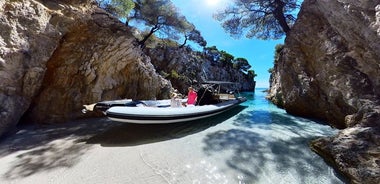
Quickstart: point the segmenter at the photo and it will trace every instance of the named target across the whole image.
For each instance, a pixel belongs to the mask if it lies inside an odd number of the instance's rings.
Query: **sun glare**
[[[217,6],[219,4],[220,0],[207,0],[206,2],[208,6]]]

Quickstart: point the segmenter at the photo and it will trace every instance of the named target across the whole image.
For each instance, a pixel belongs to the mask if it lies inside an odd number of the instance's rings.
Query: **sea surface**
[[[239,107],[232,110],[213,125],[204,132],[199,132],[197,136],[202,137],[202,141],[198,142],[199,146],[198,149],[202,149],[207,159],[201,160],[201,164],[189,164],[189,167],[197,167],[197,170],[201,170],[212,183],[282,183],[286,184],[291,183],[314,184],[344,183],[334,169],[327,165],[324,160],[309,148],[309,142],[315,138],[335,135],[339,131],[321,122],[312,120],[287,114],[284,110],[277,107],[270,102],[265,97],[267,94],[264,88],[260,88],[252,92],[246,92],[241,94],[249,99]],[[207,183],[200,179],[198,183]]]
[[[254,92],[241,93],[249,99],[239,106],[219,116],[191,122],[159,125],[140,125],[114,122],[104,118],[100,118],[81,120],[68,124],[37,127],[29,126],[21,128],[16,134],[0,142],[0,183],[112,183],[157,184],[163,183],[178,184],[281,184],[337,184],[343,182],[332,168],[326,164],[324,160],[309,148],[309,142],[319,137],[336,135],[337,130],[309,119],[289,115],[283,110],[278,108],[265,99],[264,89],[258,89]]]

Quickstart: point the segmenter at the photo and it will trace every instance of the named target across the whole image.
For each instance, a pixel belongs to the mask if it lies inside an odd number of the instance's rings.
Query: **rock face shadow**
[[[12,167],[3,175],[7,179],[14,179],[26,177],[40,172],[62,168],[70,168],[74,166],[79,162],[81,157],[86,153],[90,146],[81,144],[72,143],[64,141],[55,141],[39,147],[18,155],[16,160],[12,163]]]
[[[0,145],[0,156],[4,157],[15,153],[15,158],[12,162],[8,171],[2,176],[7,179],[13,179],[26,177],[41,172],[62,168],[69,168],[75,166],[83,155],[91,148],[91,145],[87,145],[83,143],[82,139],[86,139],[91,136],[108,128],[115,125],[105,118],[96,118],[90,119],[81,120],[64,124],[40,126],[30,125],[19,127],[18,131],[13,135],[2,139]]]

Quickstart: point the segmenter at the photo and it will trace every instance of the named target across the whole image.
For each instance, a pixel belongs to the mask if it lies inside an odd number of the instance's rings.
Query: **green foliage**
[[[165,78],[167,78],[171,75],[169,74],[164,71],[160,71],[160,75]]]
[[[220,56],[221,58],[220,53],[216,46],[210,46],[212,47],[208,47],[204,48],[204,52],[206,59],[211,60],[209,61],[215,62],[219,61],[220,58]]]
[[[184,35],[184,41],[181,47],[185,45],[188,40],[193,42],[203,47],[205,47],[207,43],[201,34],[201,32],[196,29],[194,25],[187,20],[184,16],[180,14],[178,10],[170,0],[97,0],[99,6],[118,18],[125,19],[127,24],[132,19],[149,29],[149,30],[139,41],[141,45],[146,46],[145,43],[154,33],[161,38],[166,38],[174,40],[178,40]]]
[[[194,29],[195,31],[195,26],[188,21],[184,16],[180,14],[178,10],[170,0],[137,0],[136,3],[136,9],[135,7],[133,18],[138,21],[144,24],[145,26],[150,28],[148,35],[147,33],[141,41],[140,39],[140,44],[144,45],[148,38],[155,33],[161,36],[166,36],[171,39],[178,40],[181,35],[189,35]],[[188,37],[186,40],[190,38],[194,40],[196,39]]]
[[[185,46],[187,41],[191,41],[201,46],[204,52],[203,55],[209,60],[225,67],[233,67],[240,71],[246,71],[251,67],[246,59],[240,58],[235,59],[235,57],[225,51],[220,51],[214,46],[206,48],[207,42],[202,36],[200,31],[191,23],[186,18],[180,14],[178,10],[170,0],[97,0],[100,6],[119,18],[126,18],[127,20],[135,20],[140,25],[139,28],[143,25],[145,26],[146,30],[142,32],[136,31],[136,38],[140,40],[140,44],[144,47],[148,47],[152,48],[163,45],[173,47],[177,47],[180,45],[175,40],[179,40],[183,35],[184,41],[180,47]],[[162,71],[162,77],[180,80],[187,78],[181,75],[174,69],[167,73]],[[253,72],[252,76],[257,75]]]
[[[178,43],[176,41],[169,39],[161,39],[161,43],[166,46],[169,47],[178,47]]]
[[[177,71],[173,69],[172,71],[171,69],[170,76],[172,79],[176,79],[180,78],[180,76]]]
[[[22,2],[22,0],[8,0],[8,2],[14,3],[15,2]],[[6,0],[6,2],[7,2],[7,1]]]
[[[191,31],[183,33],[185,34],[185,38],[184,43],[179,47],[183,47],[186,44],[187,40],[193,41],[193,42],[197,44],[203,48],[207,45],[207,41],[203,38],[200,31],[194,28],[196,27],[194,25],[193,28]]]
[[[274,57],[274,63],[276,63],[279,59],[281,53],[284,47],[284,45],[282,44],[278,44],[275,46]],[[268,71],[268,73],[272,74],[274,72],[274,68],[269,68]]]
[[[269,73],[273,73],[274,69],[275,68],[269,68],[268,71]]]
[[[238,70],[244,71],[246,72],[251,66],[246,58],[236,58],[235,60],[235,57],[229,53],[228,53],[225,51],[219,51],[216,46],[210,46],[212,47],[208,47],[204,48],[204,54],[206,58],[207,59],[213,62],[218,62],[222,64],[222,66],[227,67],[232,67]]]
[[[225,51],[221,50],[223,51],[220,51],[220,57],[219,59],[222,64],[223,62],[223,66],[228,66],[232,67],[233,65],[234,56],[230,54]]]
[[[146,47],[149,48],[156,48],[158,46],[174,47],[178,47],[178,43],[175,41],[171,39],[163,39],[158,37],[153,34],[153,35],[150,36],[145,43]],[[146,31],[141,34],[148,34],[149,31]],[[137,35],[136,36],[136,37],[142,39],[142,37]]]
[[[250,79],[251,77],[253,81],[254,79],[257,75],[254,70],[248,70],[248,76]]]
[[[214,18],[222,22],[223,28],[233,36],[236,37],[241,37],[244,33],[247,38],[251,38],[253,37],[264,40],[271,39],[279,39],[287,33],[295,20],[295,16],[292,14],[299,6],[297,3],[298,0],[237,0],[224,10],[214,15]]]
[[[98,0],[98,2],[99,6],[106,10],[108,12],[112,14],[117,17],[127,19],[131,11],[135,6],[135,3],[132,1],[134,0]]]
[[[199,45],[204,48],[207,44],[207,42],[203,37],[201,34],[201,32],[194,27],[194,29],[189,32],[188,35],[188,39],[198,44]]]
[[[175,80],[186,80],[187,77],[183,75],[180,75],[176,70],[172,69],[170,72],[170,74],[169,78]]]
[[[282,44],[278,44],[275,46],[275,49],[274,58],[276,62],[279,58],[280,54],[282,51],[284,47],[284,45]]]
[[[234,68],[238,70],[241,70],[246,72],[250,67],[251,69],[251,66],[248,61],[247,59],[243,58],[236,58],[234,61]]]

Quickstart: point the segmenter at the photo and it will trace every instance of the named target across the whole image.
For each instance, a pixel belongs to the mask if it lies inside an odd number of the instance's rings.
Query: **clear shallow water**
[[[66,124],[20,130],[16,135],[0,142],[0,183],[117,183],[154,184],[169,183],[173,184],[204,183],[221,184],[225,183],[268,184],[290,183],[295,184],[322,184],[343,183],[336,175],[332,168],[325,163],[322,158],[309,149],[309,141],[318,137],[332,135],[338,132],[326,125],[319,124],[311,120],[287,115],[285,111],[274,106],[265,99],[265,93],[260,88],[254,93],[243,93],[248,97],[248,101],[237,107],[219,116],[191,122],[157,125],[143,125],[119,123],[102,118],[83,120]]]
[[[338,132],[327,125],[319,124],[311,120],[289,115],[283,110],[276,107],[265,99],[266,93],[262,92],[263,89],[259,89],[254,93],[243,93],[249,99],[240,106],[220,116],[197,121],[175,124],[147,126],[126,124],[122,126],[111,129],[104,134],[93,137],[89,142],[108,147],[128,146],[139,149],[139,157],[163,181],[157,180],[151,183],[237,183],[258,184],[278,183],[320,184],[343,183],[335,174],[334,170],[325,163],[322,158],[310,150],[309,141],[322,136],[329,136]],[[135,175],[138,183],[150,183],[151,181],[137,173]]]
[[[229,120],[232,125],[229,130],[219,133],[209,134],[207,137],[205,150],[213,154],[218,154],[221,152],[230,152],[231,156],[226,163],[231,168],[241,172],[238,182],[245,183],[344,183],[338,179],[331,167],[327,166],[323,159],[310,150],[309,146],[309,142],[314,139],[323,136],[330,136],[336,134],[338,131],[326,125],[319,124],[312,120],[293,116],[288,114],[282,109],[278,108],[265,99],[266,93],[261,89],[257,89],[254,94],[246,93],[242,94],[248,97],[248,101],[242,104],[247,107]]]

